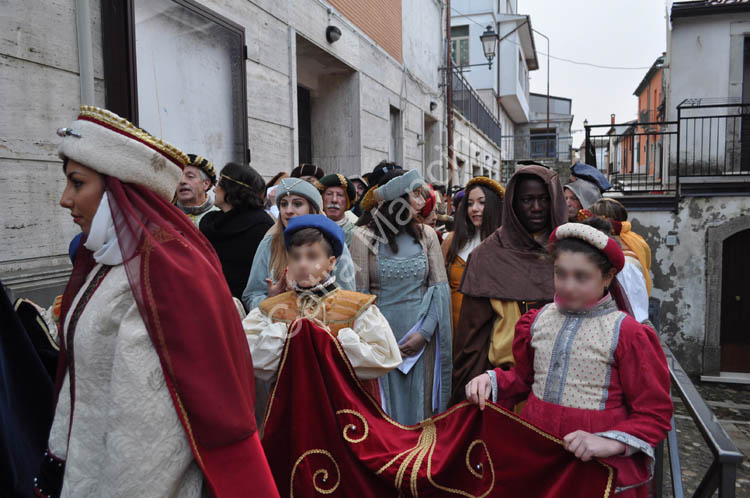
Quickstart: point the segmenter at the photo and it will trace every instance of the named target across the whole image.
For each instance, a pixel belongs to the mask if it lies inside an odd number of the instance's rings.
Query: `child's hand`
[[[626,448],[625,444],[612,439],[599,436],[580,430],[568,434],[563,439],[565,443],[565,449],[570,452],[575,454],[575,456],[585,462],[591,460],[591,458],[605,458],[617,455],[624,455]]]
[[[417,333],[413,333],[405,343],[399,346],[400,351],[403,356],[408,357],[418,354],[421,349],[426,345],[426,341],[421,334]]]
[[[287,278],[287,270],[285,270],[281,278],[275,283],[269,278],[265,279],[267,286],[267,297],[273,297],[282,293],[286,291],[289,286]]]
[[[492,392],[492,383],[490,377],[487,373],[483,373],[471,380],[465,387],[467,400],[471,403],[479,405],[480,410],[483,410],[486,404],[486,401],[490,396]]]

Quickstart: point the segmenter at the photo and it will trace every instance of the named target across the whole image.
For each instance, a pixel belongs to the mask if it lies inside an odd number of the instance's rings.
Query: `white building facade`
[[[430,0],[391,0],[354,7],[352,2],[337,0],[242,1],[224,0],[92,0],[88,2],[32,0],[7,4],[0,19],[0,29],[16,35],[0,39],[0,92],[5,98],[0,123],[0,199],[3,223],[0,227],[0,279],[16,294],[47,304],[63,287],[70,270],[67,248],[77,229],[58,202],[64,183],[54,130],[74,120],[81,103],[107,107],[187,152],[205,155],[220,169],[227,161],[247,162],[267,178],[305,162],[315,162],[325,170],[350,176],[368,172],[381,160],[392,159],[408,169],[419,169],[436,182],[444,177],[442,160],[444,111],[438,67],[444,62],[444,13],[440,4]],[[85,12],[75,6],[89,4]]]
[[[487,67],[467,67],[462,70],[462,75],[470,84],[499,125],[502,137],[512,137],[516,134],[517,127],[530,121],[529,97],[529,72],[539,68],[530,17],[518,14],[518,0],[452,0],[451,5],[451,35],[454,60],[457,68],[487,62],[480,38],[489,26],[499,35],[500,41],[497,47],[497,54],[489,71]],[[472,177],[474,172],[488,170],[491,176],[507,181],[517,159],[512,141],[501,137],[500,144],[475,135],[461,123],[455,128],[464,142],[456,154],[459,165],[456,181],[463,183]]]

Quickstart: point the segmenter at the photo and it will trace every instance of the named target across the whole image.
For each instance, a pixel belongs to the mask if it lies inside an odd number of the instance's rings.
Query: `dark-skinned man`
[[[551,302],[554,296],[553,267],[546,251],[547,240],[552,230],[567,221],[568,215],[562,187],[557,172],[538,165],[520,167],[507,183],[501,227],[472,252],[462,279],[460,290],[464,296],[453,345],[454,363],[451,406],[466,399],[465,387],[471,379],[492,368],[510,368],[513,364],[512,345],[516,323],[524,313]]]

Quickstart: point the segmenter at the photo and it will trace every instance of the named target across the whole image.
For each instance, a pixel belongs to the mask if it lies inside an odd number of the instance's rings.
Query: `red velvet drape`
[[[513,413],[491,404],[483,411],[464,402],[416,426],[401,426],[381,412],[379,406],[363,389],[338,342],[329,332],[304,319],[291,324],[299,330],[289,336],[283,353],[276,385],[271,395],[262,442],[281,496],[312,497],[322,493],[346,497],[429,496],[609,497],[614,493],[615,469],[600,462],[582,462],[565,450],[559,440],[526,422]]]

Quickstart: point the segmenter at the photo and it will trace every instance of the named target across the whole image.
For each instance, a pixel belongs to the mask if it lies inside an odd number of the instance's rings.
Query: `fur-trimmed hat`
[[[102,174],[116,178],[123,182],[140,185],[153,191],[169,202],[173,199],[184,168],[189,160],[187,155],[177,148],[147,133],[123,118],[107,110],[92,106],[81,106],[78,118],[67,128],[59,128],[56,133],[63,138],[57,151],[61,159],[70,159]]]
[[[625,262],[624,254],[619,244],[613,239],[603,232],[592,226],[581,223],[567,223],[556,228],[549,237],[549,242],[548,249],[551,254],[559,241],[568,238],[576,238],[584,241],[602,252],[616,269],[618,273],[623,269]]]
[[[197,168],[207,175],[211,183],[211,186],[215,186],[217,179],[216,175],[216,171],[211,161],[202,156],[193,154],[188,154],[189,161],[186,166],[192,166]]]
[[[350,182],[344,175],[337,173],[324,175],[319,181],[319,189],[322,195],[324,194],[326,189],[330,187],[340,187],[344,190],[347,200],[346,210],[350,209],[357,196],[356,188],[351,180]]]

